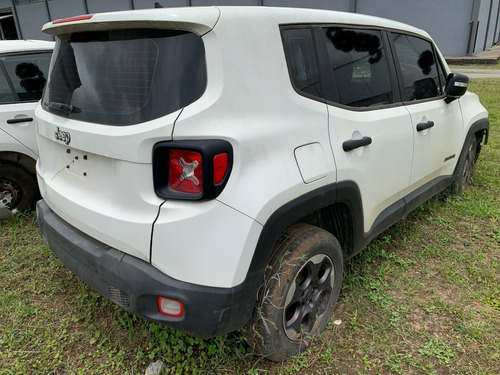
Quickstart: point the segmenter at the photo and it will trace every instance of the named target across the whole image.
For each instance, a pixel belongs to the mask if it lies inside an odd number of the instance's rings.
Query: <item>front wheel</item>
[[[478,156],[479,151],[478,142],[475,134],[471,134],[467,139],[465,143],[466,147],[463,152],[459,159],[453,179],[450,188],[452,194],[458,195],[462,193],[464,189],[468,186],[473,167]]]
[[[275,245],[273,257],[266,273],[263,287],[262,287],[247,330],[247,338],[255,351],[274,361],[282,361],[288,357],[303,351],[310,346],[312,339],[323,331],[329,321],[340,291],[343,271],[343,258],[340,245],[336,238],[325,230],[306,224],[296,224],[285,230]]]

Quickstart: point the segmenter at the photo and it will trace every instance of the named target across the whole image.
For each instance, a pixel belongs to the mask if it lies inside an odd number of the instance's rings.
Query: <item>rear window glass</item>
[[[141,29],[78,33],[62,36],[58,41],[51,64],[49,78],[42,103],[44,109],[55,114],[89,122],[111,125],[131,125],[151,120],[173,112],[190,104],[199,98],[205,90],[207,81],[206,74],[205,52],[202,40],[198,35],[188,32],[165,30],[145,30]]]

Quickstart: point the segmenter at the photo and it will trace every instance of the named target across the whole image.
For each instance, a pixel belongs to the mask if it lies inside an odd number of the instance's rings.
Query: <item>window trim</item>
[[[440,79],[440,84],[442,85],[443,89],[443,98],[445,97],[444,90],[445,84],[446,86],[447,77],[447,73],[442,61],[439,56],[437,48],[435,44],[431,42],[433,50],[438,67],[438,77],[441,77],[441,73],[443,73],[444,78],[445,76],[445,81],[443,82],[442,83]]]

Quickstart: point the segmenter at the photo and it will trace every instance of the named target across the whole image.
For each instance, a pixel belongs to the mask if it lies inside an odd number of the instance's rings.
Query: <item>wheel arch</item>
[[[480,147],[480,142],[484,141],[485,146],[488,143],[490,123],[488,118],[482,118],[482,119],[475,121],[469,128],[463,140],[463,142],[459,157],[457,160],[453,174],[454,178],[456,175],[460,157],[461,159],[466,151],[467,146],[466,141],[468,138],[474,134],[478,140],[478,147]]]
[[[486,146],[487,142],[488,144],[490,123],[488,118],[485,118],[478,120],[471,125],[469,129],[465,138],[466,140],[471,134],[475,133],[477,137],[480,136],[484,139],[484,143]]]
[[[262,277],[272,255],[273,246],[281,233],[289,226],[298,222],[302,222],[314,225],[326,230],[334,235],[340,242],[344,255],[344,259],[357,252],[366,245],[363,234],[363,214],[360,190],[354,181],[344,181],[319,188],[298,197],[281,207],[272,214],[266,222],[263,228],[250,264],[247,278]]]
[[[36,175],[36,160],[27,155],[23,154],[19,152],[9,151],[0,151],[0,163],[5,162],[12,164],[18,165],[22,167],[35,177]]]

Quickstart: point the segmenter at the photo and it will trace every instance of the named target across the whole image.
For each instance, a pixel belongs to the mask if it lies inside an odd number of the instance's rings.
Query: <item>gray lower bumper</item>
[[[248,280],[235,288],[215,288],[191,284],[172,279],[155,268],[148,263],[119,251],[95,240],[68,224],[53,212],[44,201],[40,200],[37,204],[37,223],[45,240],[52,251],[71,271],[101,294],[125,309],[139,316],[203,338],[207,338],[239,329],[247,322],[251,314],[260,280]],[[158,311],[157,302],[158,296],[176,299],[183,303],[185,312],[184,317],[176,318],[163,315]]]

